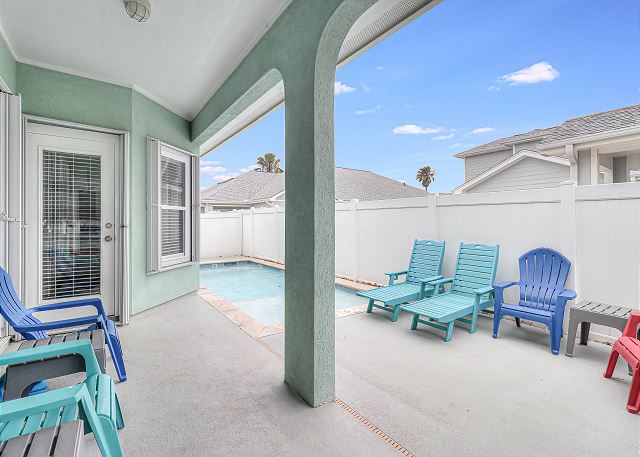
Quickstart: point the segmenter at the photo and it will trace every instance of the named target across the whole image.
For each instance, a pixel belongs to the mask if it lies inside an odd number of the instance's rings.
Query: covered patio
[[[628,391],[626,367],[620,363],[612,381],[601,377],[609,354],[609,346],[592,342],[587,349],[578,345],[573,358],[548,354],[548,335],[535,328],[517,329],[512,322],[505,322],[499,341],[491,339],[489,318],[480,319],[477,335],[460,332],[452,342],[444,344],[438,335],[428,330],[411,332],[407,315],[392,325],[384,314],[360,314],[336,319],[336,400],[313,410],[282,381],[284,333],[255,340],[194,293],[132,318],[132,324],[121,331],[130,371],[137,376],[117,386],[126,412],[127,425],[120,433],[124,455],[147,456],[151,448],[157,456],[188,455],[381,455],[529,456],[538,455],[631,456],[637,452],[637,420],[625,412],[623,403]],[[99,455],[91,436],[84,438],[91,455]]]
[[[505,321],[499,341],[491,339],[490,320],[481,318],[476,335],[460,332],[450,344],[426,330],[410,331],[406,314],[392,325],[386,315],[354,313],[335,319],[336,227],[334,188],[334,90],[336,65],[349,61],[420,14],[428,13],[441,0],[278,0],[252,2],[253,10],[242,2],[221,2],[220,15],[206,2],[154,0],[159,27],[146,36],[123,12],[121,2],[83,2],[68,0],[49,2],[27,0],[1,4],[3,32],[0,41],[0,165],[0,265],[10,275],[18,295],[28,308],[83,298],[101,299],[120,336],[129,379],[116,384],[127,426],[118,433],[124,456],[284,455],[540,455],[630,455],[638,450],[637,419],[623,411],[629,385],[624,365],[619,363],[615,382],[601,377],[611,347],[595,343],[572,359],[548,355],[548,335],[538,329],[517,329]],[[284,332],[254,339],[200,296],[199,158],[285,102],[286,201],[284,239],[285,289]],[[576,191],[568,186],[563,198],[550,194],[535,202],[569,208]],[[453,217],[449,226],[431,238],[461,241],[459,217]],[[13,331],[2,321],[1,350],[11,349]],[[93,436],[83,437],[89,455],[100,455]],[[496,236],[489,224],[477,224],[485,239]],[[387,257],[405,255],[390,245],[379,251]],[[576,225],[574,209],[559,226]],[[429,215],[436,216],[436,197],[429,195]],[[412,237],[422,236],[422,229],[403,224]],[[215,25],[225,32],[210,38]],[[530,205],[511,195],[514,205]],[[117,379],[110,362],[107,373]],[[191,72],[190,62],[201,63]]]

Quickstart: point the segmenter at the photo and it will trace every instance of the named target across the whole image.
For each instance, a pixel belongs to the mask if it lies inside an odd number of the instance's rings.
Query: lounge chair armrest
[[[624,330],[623,335],[630,337],[637,338],[637,330],[640,323],[640,312],[631,312],[627,323]]]
[[[390,272],[386,272],[385,275],[390,276],[396,276],[404,275],[408,273],[408,270],[401,270],[403,271]]]
[[[67,355],[78,354],[84,358],[87,378],[93,375],[97,375],[101,372],[90,340],[85,339],[81,339],[31,348],[4,354],[0,354],[0,366],[20,364]]]
[[[90,324],[103,323],[103,317],[97,315],[83,317],[35,324],[31,324],[23,326],[12,326],[18,333],[37,331],[44,331],[56,329],[61,329],[75,327]]]
[[[401,270],[403,271],[389,272],[385,273],[385,275],[389,276],[389,280],[388,284],[392,286],[397,278],[398,280],[398,276],[405,275],[408,273],[408,270]]]
[[[43,305],[36,307],[30,309],[34,312],[39,312],[71,308],[80,307],[91,306],[95,308],[100,315],[106,316],[106,314],[102,303],[99,298],[90,298],[92,299],[87,299],[71,301],[66,302]]]
[[[420,278],[419,281],[423,284],[428,284],[441,279],[443,278],[443,275],[437,275],[433,276],[424,278]]]
[[[518,281],[506,281],[502,282],[493,284],[493,288],[496,289],[505,289],[513,286],[519,284]]]
[[[453,278],[443,278],[441,279],[440,279],[433,281],[430,282],[430,285],[436,286],[437,285],[444,285],[444,284],[453,282]]]
[[[491,284],[490,286],[487,286],[480,288],[474,290],[474,293],[479,296],[494,292],[494,288]]]

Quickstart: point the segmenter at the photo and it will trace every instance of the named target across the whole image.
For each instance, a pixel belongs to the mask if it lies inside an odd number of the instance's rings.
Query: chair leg
[[[371,313],[373,309],[374,300],[373,299],[369,299],[368,306],[366,311],[367,313]]]
[[[394,311],[393,311],[391,320],[392,322],[396,322],[398,318],[401,307],[400,305],[397,305],[394,307]]]
[[[550,342],[551,351],[553,355],[558,355],[559,353],[561,337],[562,333],[562,329],[557,327],[553,322],[549,328],[551,333]]]
[[[470,333],[472,334],[476,332],[477,325],[478,313],[474,311],[471,316],[471,322],[469,332]]]
[[[604,375],[605,378],[611,378],[613,374],[619,355],[618,351],[617,350],[614,345],[614,347],[611,353]]]
[[[445,333],[445,337],[444,340],[445,342],[449,342],[451,340],[454,328],[454,321],[452,321],[447,324],[447,329]]]
[[[520,318],[515,317],[517,318],[515,318],[516,325],[517,327],[521,327]]]
[[[501,319],[501,313],[497,311],[494,315],[493,331],[493,335],[492,335],[494,339],[498,337],[499,327]]]
[[[417,328],[417,327],[419,316],[418,314],[414,314],[413,317],[411,326],[411,330],[416,330]]]
[[[122,350],[119,339],[117,334],[106,333],[106,342],[111,354],[114,365],[120,382],[123,382],[127,380],[127,376],[125,367],[124,363]]]
[[[636,371],[633,377],[628,399],[627,404],[627,410],[631,413],[636,414],[640,412],[640,371]]]

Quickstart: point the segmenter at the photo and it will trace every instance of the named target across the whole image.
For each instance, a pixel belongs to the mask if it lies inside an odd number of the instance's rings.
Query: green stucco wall
[[[17,90],[17,64],[1,34],[0,35],[0,78],[8,85],[11,92],[15,93]]]
[[[137,92],[133,91],[132,96],[131,161],[131,226],[130,230],[131,248],[131,312],[136,313],[144,310],[195,290],[199,287],[199,268],[197,264],[151,275],[146,275],[146,241],[147,237],[146,224],[146,135],[151,136],[180,148],[188,150],[193,149],[189,140],[190,130],[188,121],[166,109]]]
[[[189,122],[132,89],[24,64],[17,63],[17,92],[21,94],[23,113],[60,120],[130,132],[130,306],[132,315],[197,289],[199,281],[197,265],[185,267],[152,275],[146,274],[146,135],[151,136],[181,148],[192,150]]]

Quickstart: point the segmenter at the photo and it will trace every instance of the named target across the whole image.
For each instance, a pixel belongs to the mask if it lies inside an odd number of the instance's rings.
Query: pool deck
[[[226,456],[230,455],[273,456],[458,456],[606,456],[629,457],[638,454],[638,417],[624,410],[630,382],[624,363],[619,363],[613,380],[601,377],[611,348],[599,343],[576,347],[574,358],[549,354],[547,333],[532,327],[517,328],[505,322],[498,340],[490,338],[490,319],[481,318],[474,336],[457,326],[452,342],[444,343],[439,332],[426,329],[411,332],[407,315],[391,324],[387,313],[357,314],[336,320],[336,401],[312,410],[283,384],[283,333],[253,339],[198,295],[191,294],[132,317],[130,326],[120,329],[130,380],[117,384],[127,426],[120,434],[125,456]],[[88,456],[98,456],[91,434],[84,437]]]

